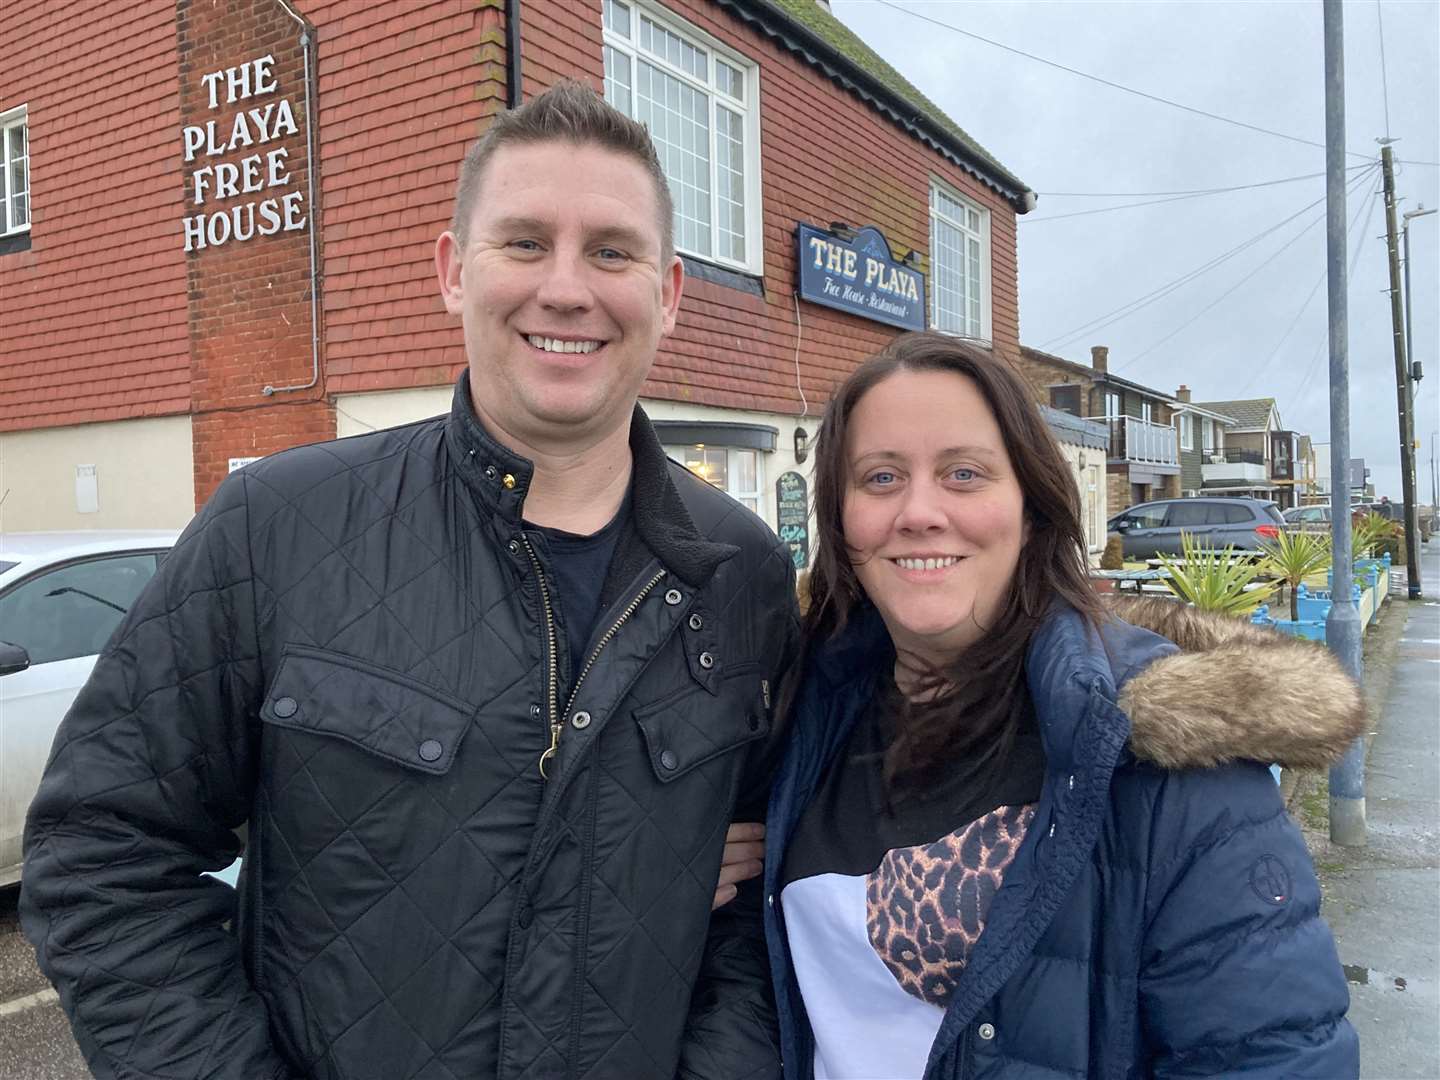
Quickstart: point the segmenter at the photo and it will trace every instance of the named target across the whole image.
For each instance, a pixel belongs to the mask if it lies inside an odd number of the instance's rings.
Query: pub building
[[[676,242],[688,276],[677,331],[665,342],[642,398],[670,454],[756,511],[805,559],[809,443],[833,384],[902,328],[936,327],[1018,353],[1016,216],[1035,205],[1033,193],[841,23],[822,0],[506,0],[357,4],[323,0],[109,0],[80,13],[62,4],[19,4],[0,25],[0,291],[4,328],[0,335],[0,528],[12,530],[181,526],[230,470],[284,447],[391,426],[446,411],[464,356],[459,322],[444,311],[433,275],[433,241],[448,224],[459,161],[492,115],[571,75],[588,81],[652,132],[674,193]],[[1093,434],[1056,427],[1075,462]]]

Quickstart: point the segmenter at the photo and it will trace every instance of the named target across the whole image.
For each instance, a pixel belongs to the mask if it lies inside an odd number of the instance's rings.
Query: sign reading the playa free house
[[[798,228],[799,293],[802,299],[908,330],[925,329],[924,279],[919,272],[893,259],[887,241],[878,229],[868,226],[857,230],[851,241],[802,222]]]

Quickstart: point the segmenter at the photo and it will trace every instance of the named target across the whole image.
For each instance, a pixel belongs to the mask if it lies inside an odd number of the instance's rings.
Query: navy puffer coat
[[[1071,610],[1054,613],[1032,640],[1026,668],[1048,763],[1042,796],[1023,845],[1008,870],[933,1045],[923,1079],[1198,1076],[1345,1078],[1358,1075],[1357,1037],[1345,1018],[1349,997],[1330,931],[1319,915],[1320,891],[1307,850],[1264,765],[1242,760],[1207,768],[1162,768],[1134,751],[1170,763],[1226,761],[1264,748],[1267,759],[1313,760],[1314,744],[1344,745],[1362,714],[1354,688],[1324,652],[1275,642],[1278,657],[1253,644],[1216,642],[1213,623],[1198,634],[1209,652],[1179,656],[1169,640],[1115,619],[1099,635]],[[806,1012],[790,967],[778,886],[788,838],[871,693],[877,671],[894,656],[882,623],[870,610],[810,659],[792,716],[792,741],[769,805],[766,860],[767,934],[779,1005],[786,1078],[810,1080],[814,1048]],[[1306,722],[1266,726],[1266,710],[1280,707]]]

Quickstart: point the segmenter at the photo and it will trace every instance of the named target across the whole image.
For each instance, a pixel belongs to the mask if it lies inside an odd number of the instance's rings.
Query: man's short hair
[[[497,150],[506,145],[525,145],[561,140],[575,145],[592,144],[631,158],[647,170],[655,185],[663,257],[667,262],[673,254],[673,202],[665,175],[647,128],[612,107],[586,83],[566,78],[520,107],[496,114],[485,134],[472,145],[461,164],[451,230],[463,246],[467,242],[469,221],[487,166]]]

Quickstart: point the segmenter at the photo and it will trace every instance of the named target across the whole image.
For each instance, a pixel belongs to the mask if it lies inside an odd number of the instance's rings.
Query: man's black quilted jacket
[[[794,644],[793,570],[788,554],[756,517],[664,457],[642,412],[632,424],[634,531],[615,557],[598,632],[620,622],[560,712],[560,744],[543,780],[537,765],[551,738],[547,688],[554,666],[579,671],[547,630],[543,567],[520,525],[531,465],[494,444],[475,421],[463,376],[450,417],[279,454],[234,473],[201,512],[111,641],[62,726],[28,823],[21,919],[99,1077],[353,1078],[446,1080],[780,1076],[756,887],[710,918],[724,832],[738,804],[761,808],[759,785],[774,746],[770,698]],[[234,858],[235,826],[250,822],[235,934],[230,890],[198,874]]]

